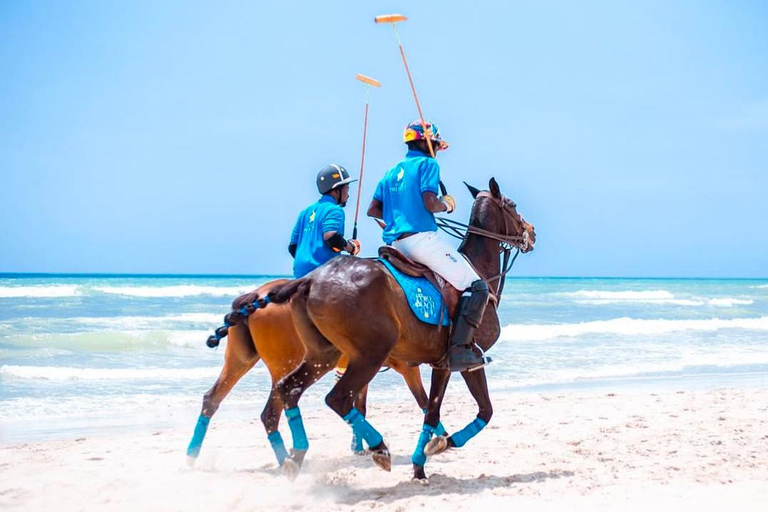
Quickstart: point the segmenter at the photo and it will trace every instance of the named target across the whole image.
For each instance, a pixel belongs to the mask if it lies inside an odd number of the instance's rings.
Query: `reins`
[[[507,210],[503,203],[486,192],[481,192],[476,196],[490,198],[502,211],[505,227],[504,235],[442,217],[435,218],[438,227],[446,233],[465,242],[470,233],[483,237],[498,241],[500,251],[503,255],[503,261],[501,265],[501,272],[485,280],[490,284],[495,281],[500,280],[498,290],[496,294],[498,300],[503,292],[506,276],[511,270],[521,250],[519,245],[528,243],[528,236],[508,235]],[[511,256],[513,246],[516,250],[515,255]]]

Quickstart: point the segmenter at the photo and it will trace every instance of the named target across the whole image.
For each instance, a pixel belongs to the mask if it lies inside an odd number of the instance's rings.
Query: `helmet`
[[[336,164],[330,164],[321,169],[317,176],[317,180],[316,180],[318,189],[321,194],[326,194],[334,189],[353,182],[357,181],[357,179],[353,179],[345,168]]]
[[[411,123],[405,128],[404,135],[404,142],[407,143],[411,141],[421,140],[425,140],[424,129],[422,125],[421,120],[417,119]],[[444,150],[448,148],[449,144],[441,139],[438,127],[430,121],[425,121],[426,129],[431,135],[430,139],[434,144],[433,146],[436,151]]]

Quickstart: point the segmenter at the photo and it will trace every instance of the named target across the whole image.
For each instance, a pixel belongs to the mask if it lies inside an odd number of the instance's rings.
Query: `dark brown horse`
[[[305,350],[295,329],[290,306],[277,304],[261,309],[251,310],[249,314],[239,316],[232,320],[232,314],[241,311],[244,306],[254,303],[258,297],[264,297],[274,288],[286,284],[288,280],[283,279],[270,282],[249,293],[237,298],[233,304],[233,312],[226,316],[232,327],[217,332],[228,337],[222,370],[215,383],[204,396],[202,410],[197,423],[194,434],[187,451],[188,463],[192,466],[198,456],[210,420],[222,401],[238,382],[259,360],[263,360],[270,374],[272,384],[267,402],[261,415],[261,419],[279,464],[288,456],[278,429],[283,407],[282,399],[275,390],[275,384],[292,371],[303,359]],[[427,409],[427,396],[422,383],[419,368],[410,366],[404,362],[391,358],[384,363],[402,375],[421,409]],[[365,414],[367,393],[367,385],[356,396],[355,405]],[[358,453],[363,453],[363,440],[353,436],[352,449]],[[345,369],[346,361],[340,360],[338,365]],[[218,345],[217,340],[209,346]]]
[[[370,381],[384,362],[391,357],[408,362],[439,365],[445,354],[448,342],[448,331],[420,322],[411,312],[402,290],[390,273],[377,261],[339,256],[309,275],[274,290],[269,299],[277,304],[291,301],[295,327],[307,351],[301,364],[276,385],[288,416],[294,443],[294,455],[283,464],[289,478],[295,478],[305,454],[306,439],[298,405],[299,400],[306,389],[335,366],[342,356],[348,358],[347,370],[326,397],[326,404],[351,425],[355,434],[365,439],[371,450],[375,463],[386,470],[391,470],[391,457],[382,437],[354,406],[353,399]],[[499,256],[504,252],[506,262],[514,245],[524,252],[531,250],[535,241],[534,228],[517,213],[515,203],[501,195],[495,179],[490,180],[490,192],[482,192],[468,186],[475,199],[468,229],[459,250],[473,265],[481,277],[487,280],[494,296],[475,335],[476,342],[485,352],[494,345],[500,332],[496,306],[505,273]],[[461,373],[479,408],[477,418],[465,428],[449,437],[443,435],[429,441],[438,426],[441,405],[450,376],[449,370],[433,369],[428,411],[425,416],[424,427],[412,459],[415,479],[426,479],[424,468],[426,457],[464,444],[481,430],[491,418],[492,410],[484,369]]]

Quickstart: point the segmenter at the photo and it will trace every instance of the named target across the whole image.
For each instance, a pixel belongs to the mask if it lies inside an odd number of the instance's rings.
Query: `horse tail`
[[[266,298],[268,302],[279,304],[285,303],[291,300],[291,298],[299,292],[304,293],[308,293],[310,286],[310,278],[302,278],[300,279],[292,280],[285,284],[274,288],[269,292]]]
[[[306,292],[309,288],[309,279],[304,279],[292,280],[285,284],[274,288],[265,296],[260,296],[257,291],[250,292],[239,297],[234,300],[232,306],[232,310],[224,316],[224,324],[216,329],[214,334],[207,339],[206,345],[211,348],[218,347],[221,339],[227,336],[229,328],[245,320],[258,309],[266,307],[271,302],[281,304],[289,301],[300,289]]]
[[[216,329],[214,335],[209,336],[205,344],[211,348],[218,347],[221,339],[227,336],[229,328],[241,322],[246,321],[248,317],[258,309],[265,307],[271,301],[269,296],[261,297],[257,291],[253,291],[236,298],[233,302],[231,311],[224,316],[224,325]]]

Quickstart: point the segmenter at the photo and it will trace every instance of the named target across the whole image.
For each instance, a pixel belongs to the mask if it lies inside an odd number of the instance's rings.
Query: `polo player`
[[[294,259],[293,270],[295,278],[302,277],[343,251],[356,255],[361,251],[360,243],[354,239],[346,240],[343,236],[345,225],[344,209],[349,197],[349,185],[358,179],[353,179],[345,168],[336,164],[330,164],[320,170],[317,176],[317,187],[321,196],[319,200],[306,208],[300,213],[292,232],[288,251]]]
[[[426,122],[426,131],[419,119],[406,126],[404,140],[408,147],[405,158],[389,170],[378,184],[367,213],[371,217],[383,219],[386,225],[383,234],[383,241],[413,260],[427,266],[462,293],[453,327],[448,356],[450,371],[460,371],[476,369],[491,362],[474,343],[474,334],[481,322],[489,295],[487,283],[479,277],[467,260],[455,249],[439,238],[434,214],[442,212],[452,213],[456,205],[454,198],[447,194],[438,198],[440,179],[440,167],[435,158],[431,156],[427,136],[436,153],[448,148],[449,144],[441,139],[437,126],[430,122]]]

